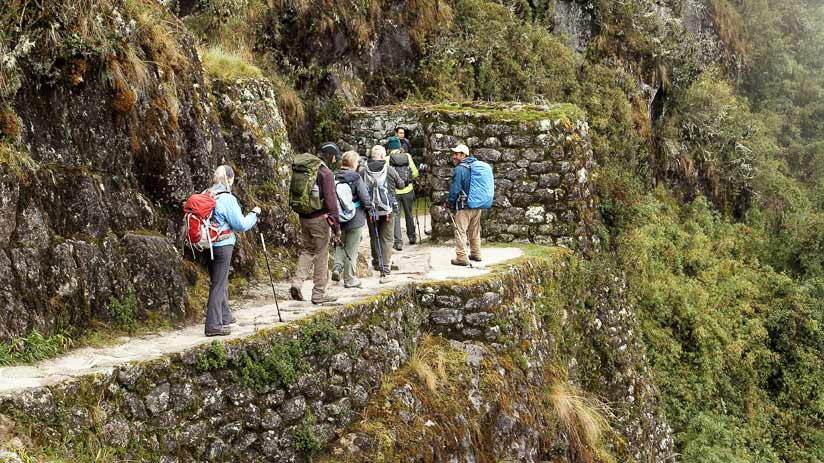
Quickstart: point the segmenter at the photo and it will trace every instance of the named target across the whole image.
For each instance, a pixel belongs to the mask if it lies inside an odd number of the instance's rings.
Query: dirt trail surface
[[[122,343],[112,347],[79,349],[60,357],[43,361],[31,366],[19,366],[0,368],[0,394],[53,384],[73,377],[111,371],[116,367],[130,362],[150,360],[171,353],[183,351],[200,344],[208,343],[215,339],[232,339],[246,337],[261,329],[280,325],[270,285],[260,282],[244,300],[233,301],[232,308],[237,321],[230,337],[208,338],[203,335],[203,324],[192,325],[182,329],[134,338],[122,338]],[[324,310],[356,302],[394,287],[425,282],[473,277],[488,273],[491,266],[521,256],[522,252],[519,248],[483,248],[484,261],[471,268],[451,266],[450,260],[454,257],[454,249],[446,247],[407,246],[403,252],[397,253],[393,260],[401,269],[381,280],[375,271],[371,277],[362,278],[363,289],[346,289],[341,285],[330,281],[329,294],[340,297],[337,302],[320,306],[314,305],[310,302],[299,302],[288,300],[288,282],[276,283],[280,308],[285,323],[301,319],[318,310]],[[302,289],[304,296],[311,295],[311,281],[307,281]]]

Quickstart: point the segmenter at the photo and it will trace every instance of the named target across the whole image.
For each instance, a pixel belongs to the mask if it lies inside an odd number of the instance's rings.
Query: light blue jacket
[[[252,228],[257,222],[257,215],[251,212],[244,217],[242,211],[237,199],[232,193],[227,194],[218,194],[216,197],[216,203],[213,215],[221,230],[227,229],[236,232],[245,232]],[[233,245],[237,242],[236,234],[232,233],[231,237],[213,244],[216,247]],[[216,194],[227,190],[221,185],[214,185],[210,190]]]

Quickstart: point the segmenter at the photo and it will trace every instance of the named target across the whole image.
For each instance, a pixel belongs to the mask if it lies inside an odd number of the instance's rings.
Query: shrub
[[[131,334],[137,329],[137,302],[135,294],[132,292],[120,299],[111,296],[106,306],[106,311],[108,316],[113,323],[115,327],[126,331]]]

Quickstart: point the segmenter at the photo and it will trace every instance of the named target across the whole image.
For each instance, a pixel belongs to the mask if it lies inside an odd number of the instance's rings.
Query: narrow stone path
[[[238,321],[231,336],[219,338],[208,338],[203,335],[203,324],[197,324],[178,330],[139,337],[125,339],[123,343],[112,347],[79,349],[61,357],[43,361],[31,366],[0,367],[0,393],[8,393],[25,389],[50,385],[79,376],[112,371],[116,367],[130,362],[151,360],[173,352],[179,352],[216,339],[224,340],[246,337],[261,329],[280,325],[270,285],[259,282],[244,299],[232,303],[234,314]],[[285,323],[301,319],[319,310],[324,310],[356,302],[391,288],[428,281],[436,281],[467,278],[486,274],[490,266],[521,256],[522,252],[520,248],[484,248],[484,261],[472,268],[451,266],[450,260],[454,255],[454,250],[448,247],[414,246],[407,245],[403,252],[397,253],[393,260],[401,268],[381,281],[376,273],[363,279],[363,289],[345,289],[342,285],[330,283],[329,293],[339,297],[336,303],[316,307],[310,302],[299,302],[288,300],[289,283],[279,281],[276,285],[281,312]],[[307,281],[302,289],[305,296],[311,294],[311,281]]]

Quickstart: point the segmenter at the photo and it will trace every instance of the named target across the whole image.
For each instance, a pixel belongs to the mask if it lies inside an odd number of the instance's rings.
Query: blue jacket
[[[472,209],[487,209],[491,207],[494,196],[494,181],[491,166],[484,162],[478,161],[475,157],[469,156],[462,160],[460,164],[454,169],[452,181],[447,199],[448,205],[454,210],[467,208]],[[465,207],[457,203],[462,191],[468,195]]]
[[[237,199],[232,193],[228,194],[219,194],[216,198],[216,205],[213,214],[221,229],[228,229],[234,232],[245,232],[252,228],[257,222],[257,215],[251,212],[244,217]],[[233,245],[237,242],[236,234],[232,233],[231,237],[213,244],[216,247]],[[214,186],[210,189],[216,193],[226,190],[220,186]]]

